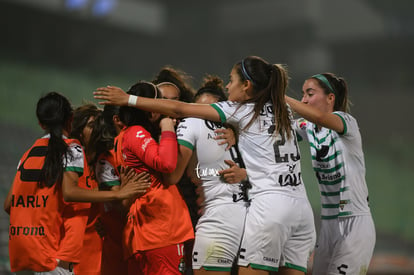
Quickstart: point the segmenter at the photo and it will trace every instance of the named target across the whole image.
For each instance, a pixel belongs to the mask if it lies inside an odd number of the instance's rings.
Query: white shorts
[[[375,227],[371,215],[361,215],[321,221],[321,226],[315,250],[313,269],[313,274],[366,274],[372,257],[375,244],[376,236]]]
[[[23,271],[19,271],[14,274],[19,275],[72,275],[74,274],[73,271],[70,271],[67,269],[57,266],[55,270],[51,271],[41,272],[29,271],[27,270]]]
[[[236,203],[224,204],[206,208],[204,213],[200,218],[196,226],[195,239],[193,254],[192,265],[193,269],[200,269],[220,271],[230,271],[234,261],[237,259],[237,255],[240,245],[243,232],[247,208],[246,203],[240,202]]]
[[[246,266],[250,265],[252,268],[270,271],[278,271],[278,268],[283,266],[306,272],[309,257],[314,247],[316,237],[314,221],[312,209],[307,198],[298,198],[277,193],[261,195],[252,200],[246,217],[245,232],[242,242],[238,266]]]

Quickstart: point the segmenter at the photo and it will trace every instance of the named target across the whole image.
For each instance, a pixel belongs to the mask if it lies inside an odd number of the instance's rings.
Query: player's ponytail
[[[251,97],[243,103],[251,102],[254,103],[254,113],[251,119],[245,128],[248,128],[259,116],[267,102],[271,102],[273,106],[273,112],[275,119],[275,134],[286,135],[289,139],[292,134],[290,115],[285,99],[285,95],[288,84],[288,74],[286,69],[282,65],[278,64],[273,65],[261,58],[256,56],[249,56],[234,66],[241,80],[244,81],[248,80],[252,83],[253,89]]]
[[[68,99],[59,93],[51,92],[40,98],[37,104],[36,114],[39,122],[48,132],[50,135],[47,151],[44,164],[40,174],[39,183],[42,186],[52,187],[57,182],[61,181],[63,177],[63,173],[64,169],[63,164],[63,159],[70,157],[67,150],[68,146],[62,136],[64,127],[67,126],[70,121],[72,114],[72,108]]]

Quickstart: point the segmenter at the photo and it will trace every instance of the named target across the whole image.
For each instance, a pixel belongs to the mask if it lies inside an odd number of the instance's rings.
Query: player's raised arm
[[[161,113],[165,115],[177,118],[182,117],[195,117],[220,122],[220,117],[216,110],[212,106],[204,104],[187,103],[165,99],[154,99],[130,95],[124,92],[120,87],[108,86],[97,88],[94,94],[94,99],[104,100],[98,103],[102,105],[114,105],[135,107],[147,111]]]

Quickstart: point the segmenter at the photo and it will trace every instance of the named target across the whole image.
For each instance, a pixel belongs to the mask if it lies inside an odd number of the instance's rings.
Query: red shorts
[[[185,273],[184,246],[183,244],[176,244],[156,249],[139,252],[135,254],[128,261],[128,275],[180,275]]]

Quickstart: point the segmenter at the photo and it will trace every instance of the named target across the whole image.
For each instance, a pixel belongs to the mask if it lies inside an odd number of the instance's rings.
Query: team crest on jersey
[[[305,129],[307,125],[307,121],[305,119],[301,118],[300,117],[297,121],[297,125],[300,127],[298,128]]]
[[[180,261],[178,268],[178,271],[183,274],[185,273],[186,269],[185,263],[183,258],[181,258]]]

